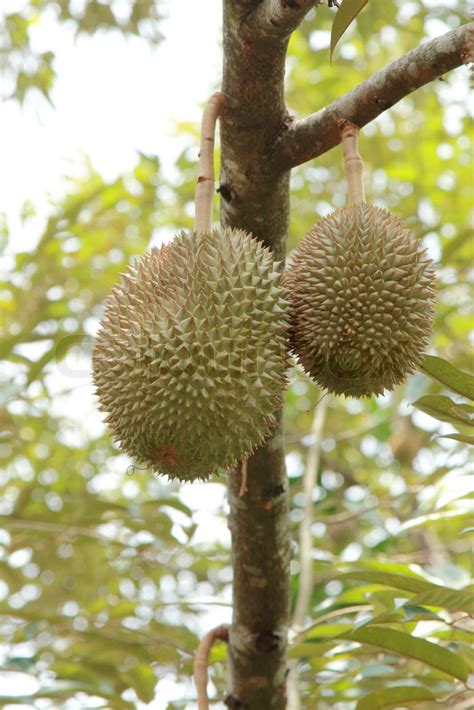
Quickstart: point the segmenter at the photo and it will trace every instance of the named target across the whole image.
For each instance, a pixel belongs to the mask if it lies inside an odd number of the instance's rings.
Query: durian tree
[[[443,490],[428,500],[423,490],[453,482],[450,457],[462,460],[471,410],[458,397],[473,397],[471,380],[447,362],[426,358],[422,371],[434,378],[430,390],[425,374],[412,378],[409,402],[429,390],[418,402],[423,411],[457,427],[456,449],[446,450],[409,416],[399,414],[403,386],[397,386],[390,403],[374,397],[358,402],[328,396],[298,369],[285,396],[285,410],[271,413],[287,420],[247,462],[247,489],[242,496],[242,465],[229,472],[230,525],[233,538],[233,626],[211,629],[199,644],[199,603],[189,599],[189,577],[199,597],[212,583],[213,601],[220,604],[229,579],[229,549],[218,544],[204,549],[192,541],[197,526],[191,507],[180,498],[180,484],[163,482],[138,469],[130,481],[108,435],[83,434],[79,448],[67,438],[78,423],[50,407],[57,399],[49,379],[71,343],[83,348],[79,337],[132,259],[143,254],[157,223],[177,231],[193,228],[186,208],[193,197],[196,174],[195,153],[180,157],[181,183],[168,186],[176,200],[157,198],[157,187],[164,184],[157,159],[142,155],[131,173],[109,182],[90,169],[55,206],[34,250],[20,252],[1,286],[5,331],[0,353],[6,368],[1,455],[6,459],[2,482],[2,626],[6,671],[20,670],[40,680],[39,690],[15,698],[26,706],[131,708],[160,701],[167,673],[182,684],[169,708],[195,708],[195,691],[190,685],[193,654],[199,645],[198,679],[201,706],[205,708],[208,653],[218,696],[231,708],[355,708],[413,705],[421,707],[470,707],[465,667],[472,661],[466,619],[472,611],[469,586],[460,569],[467,566],[469,513]],[[469,236],[464,221],[469,170],[459,156],[463,149],[459,128],[450,134],[440,117],[447,105],[437,102],[444,73],[468,60],[467,25],[420,45],[429,3],[414,3],[421,17],[411,15],[413,3],[370,2],[358,18],[353,63],[350,52],[330,69],[327,49],[318,49],[318,29],[332,26],[337,3],[225,1],[224,6],[224,83],[227,110],[221,115],[221,225],[253,233],[281,260],[324,211],[323,201],[341,209],[346,201],[338,118],[361,126],[361,151],[373,172],[366,181],[367,196],[400,215],[419,239],[435,231],[441,247],[442,292],[434,339],[436,350],[466,370],[465,251]],[[117,19],[111,5],[89,0],[82,4],[34,0],[24,14],[15,11],[5,26],[15,51],[13,96],[22,101],[35,87],[48,97],[54,78],[51,54],[29,56],[28,32],[38,10],[52,6],[79,34],[114,28],[124,33],[146,35],[161,3],[133,1],[128,21]],[[395,27],[403,5],[411,18],[400,45],[414,52],[391,65],[393,50],[381,41],[387,24]],[[397,105],[394,136],[384,123],[378,133],[370,132],[371,122],[422,85],[427,87]],[[434,13],[455,26],[464,17],[450,2]],[[285,108],[283,77],[288,42],[291,41],[286,98],[293,111],[310,118],[294,119]],[[411,634],[422,621],[438,625],[424,638]],[[43,343],[45,352],[32,358],[22,345]],[[425,462],[431,449],[442,463],[432,468]],[[437,205],[438,222],[427,212],[426,199]],[[448,164],[459,181],[449,189]],[[380,167],[386,167],[389,183],[380,185]],[[98,481],[120,479],[104,492]],[[64,291],[60,299],[48,295],[58,285]],[[406,155],[397,154],[396,140],[406,147]],[[292,177],[292,210],[289,214],[289,184]],[[108,258],[120,243],[121,255]],[[433,577],[436,566],[447,578]],[[363,552],[354,558],[354,544]]]

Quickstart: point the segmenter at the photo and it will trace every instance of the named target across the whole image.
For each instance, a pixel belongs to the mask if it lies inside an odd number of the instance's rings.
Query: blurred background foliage
[[[23,252],[4,218],[0,225],[2,339],[0,345],[1,371],[0,642],[2,707],[75,708],[195,708],[190,680],[192,657],[199,635],[212,624],[230,620],[231,575],[224,481],[181,487],[136,469],[114,446],[94,410],[89,374],[90,351],[104,297],[134,255],[191,223],[198,127],[182,122],[176,132],[189,137],[171,179],[160,173],[160,155],[138,155],[134,170],[107,181],[86,161],[81,176],[64,180],[64,196],[55,202],[33,249]],[[314,421],[323,394],[294,366],[285,407],[285,430],[295,554],[292,565],[293,598],[299,597],[298,530],[304,514],[303,478],[310,458],[319,458],[312,527],[315,581],[304,629],[294,629],[290,650],[300,707],[349,710],[385,707],[470,708],[474,702],[467,675],[472,667],[472,473],[467,442],[472,434],[469,382],[456,371],[443,380],[428,366],[391,395],[363,401],[329,397],[321,432],[315,432]],[[469,229],[472,187],[471,148],[465,103],[469,71],[463,67],[411,95],[362,131],[361,150],[367,166],[367,198],[398,213],[424,243],[438,266],[440,293],[432,352],[465,372],[470,366],[469,278],[472,273],[472,241]],[[290,42],[287,77],[289,110],[301,116],[323,107],[395,57],[415,47],[423,38],[449,30],[467,19],[459,1],[391,0],[369,3],[336,49],[333,67],[329,65],[329,36],[334,13],[324,6],[313,12]],[[151,42],[159,41],[160,4],[151,0],[104,3],[94,1],[31,0],[6,17],[2,28],[5,98],[22,102],[29,91],[38,91],[50,102],[55,73],[54,53],[35,55],[29,45],[29,28],[44,12],[99,41],[104,30],[138,35]],[[293,172],[289,253],[316,219],[343,205],[347,196],[338,148]],[[223,697],[225,685],[225,646],[214,647],[212,673],[215,697]],[[27,203],[20,218],[26,222],[35,216],[35,206]],[[450,398],[447,416],[439,397]]]

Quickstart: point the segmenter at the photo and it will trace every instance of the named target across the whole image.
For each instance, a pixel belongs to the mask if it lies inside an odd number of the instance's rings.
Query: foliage
[[[452,423],[462,430],[471,431],[474,427],[474,420],[472,415],[474,408],[471,403],[455,402],[449,397],[442,395],[426,395],[415,401],[414,406],[441,421]],[[426,356],[422,369],[433,379],[452,391],[463,396],[473,402],[474,398],[474,377],[457,369],[453,365],[439,357],[431,356]],[[474,435],[467,433],[456,433],[446,434],[444,437],[470,444],[474,444]]]
[[[179,684],[170,708],[192,708],[191,661],[198,637],[211,619],[228,620],[231,570],[224,512],[224,481],[180,487],[142,471],[128,471],[129,461],[115,449],[94,410],[88,373],[90,345],[103,299],[131,259],[166,229],[166,233],[188,226],[196,169],[188,146],[178,160],[179,178],[164,180],[156,157],[140,155],[133,172],[108,182],[86,164],[82,178],[65,182],[65,197],[54,206],[34,249],[22,252],[5,223],[0,238],[5,266],[0,295],[3,316],[0,456],[2,460],[0,599],[3,671],[22,672],[38,683],[14,703],[30,707],[132,708],[158,697],[172,680]],[[385,707],[468,707],[467,670],[472,667],[472,584],[469,575],[472,476],[468,472],[469,398],[468,316],[470,147],[459,90],[468,75],[461,70],[415,93],[363,131],[361,148],[367,167],[368,197],[402,217],[436,258],[440,289],[433,349],[443,360],[426,359],[424,369],[391,396],[361,401],[330,398],[314,492],[314,585],[306,629],[293,631],[290,654],[297,664],[302,707],[360,710]],[[397,55],[413,48],[435,20],[446,28],[463,19],[454,3],[370,2],[349,30],[331,69],[327,51],[334,14],[322,7],[294,35],[290,43],[288,96],[292,109],[302,115],[321,108]],[[318,217],[346,202],[340,152],[336,149],[293,172],[290,250]],[[287,460],[291,492],[291,522],[295,541],[303,512],[302,478],[312,437],[308,435],[321,392],[295,367],[287,393],[285,411]],[[68,3],[30,1],[19,14],[28,25],[8,21],[7,57],[29,55],[29,26],[42,12],[73,13]],[[214,648],[211,674],[220,696],[224,688],[225,645]],[[300,578],[297,555],[293,561],[292,591],[296,600]],[[438,413],[449,397],[449,415],[459,434]],[[86,28],[75,18],[77,31],[96,31],[97,19]],[[434,397],[439,419],[424,414],[433,401]],[[26,224],[35,224],[31,206],[26,208]],[[145,18],[148,3],[134,3]],[[196,153],[195,134],[190,132],[189,144]],[[18,83],[12,93],[23,99]]]

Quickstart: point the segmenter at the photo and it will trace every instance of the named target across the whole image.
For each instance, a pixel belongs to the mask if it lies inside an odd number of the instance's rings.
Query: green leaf
[[[446,360],[436,356],[426,356],[422,365],[421,370],[434,379],[453,391],[474,401],[474,378],[473,376],[458,369]]]
[[[428,689],[417,686],[395,686],[383,690],[374,692],[359,700],[356,706],[356,710],[377,710],[380,708],[386,708],[402,706],[421,701],[430,701],[436,698]]]
[[[128,681],[130,681],[140,700],[146,703],[150,703],[154,699],[155,695],[154,691],[157,681],[155,674],[150,666],[142,663],[135,666],[124,675]]]
[[[136,602],[126,600],[128,601],[123,601],[111,607],[109,613],[109,618],[114,619],[122,618],[128,616],[134,616],[136,607]]]
[[[305,642],[311,641],[312,642],[318,642],[320,639],[335,638],[339,637],[353,628],[353,624],[343,623],[338,624],[323,624],[319,626],[310,627],[304,637]]]
[[[368,570],[355,570],[338,575],[336,579],[347,579],[358,580],[390,587],[418,594],[430,590],[445,589],[415,576],[414,577],[397,574]]]
[[[465,682],[469,674],[469,670],[466,664],[459,656],[445,648],[420,638],[386,627],[380,628],[374,626],[357,629],[343,637],[347,639],[375,646],[402,656],[415,659],[427,664]]]
[[[474,422],[470,416],[471,407],[460,403],[456,403],[447,396],[439,395],[426,395],[415,401],[413,405],[422,411],[439,420],[457,425],[469,426],[474,427]]]
[[[437,589],[429,589],[417,595],[408,602],[410,605],[429,606],[439,607],[447,609],[451,611],[464,611],[470,614],[474,614],[474,596],[471,592],[440,587]]]
[[[307,658],[319,658],[329,651],[334,649],[334,640],[316,643],[310,641],[308,642],[303,642],[289,647],[288,653],[290,658],[296,658],[300,659]]]
[[[398,534],[402,533],[409,529],[423,525],[435,523],[440,521],[455,520],[461,521],[465,519],[467,521],[472,520],[472,512],[468,512],[455,510],[451,510],[443,512],[428,514],[409,520],[402,524]]]
[[[442,439],[440,438],[455,440],[470,445],[474,445],[474,436],[465,434],[452,433],[447,435],[436,437],[437,438]]]
[[[332,63],[332,58],[334,50],[338,42],[351,23],[367,3],[369,0],[344,0],[338,10],[333,23],[331,32],[330,53],[330,60]]]

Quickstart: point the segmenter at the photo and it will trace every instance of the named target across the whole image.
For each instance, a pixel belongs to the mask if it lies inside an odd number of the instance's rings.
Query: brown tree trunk
[[[229,477],[230,526],[232,537],[234,580],[233,584],[234,614],[229,640],[229,692],[227,703],[229,708],[251,710],[283,710],[286,706],[286,648],[289,617],[289,573],[290,543],[288,517],[288,489],[280,426],[272,438],[248,461],[248,491],[239,498],[240,472],[235,470]],[[223,226],[240,227],[254,234],[273,250],[283,267],[289,215],[289,172],[271,172],[268,167],[272,149],[287,117],[283,95],[284,68],[287,42],[255,41],[244,33],[242,20],[243,4],[224,0],[224,66],[223,89],[227,105],[221,120],[221,221]]]

